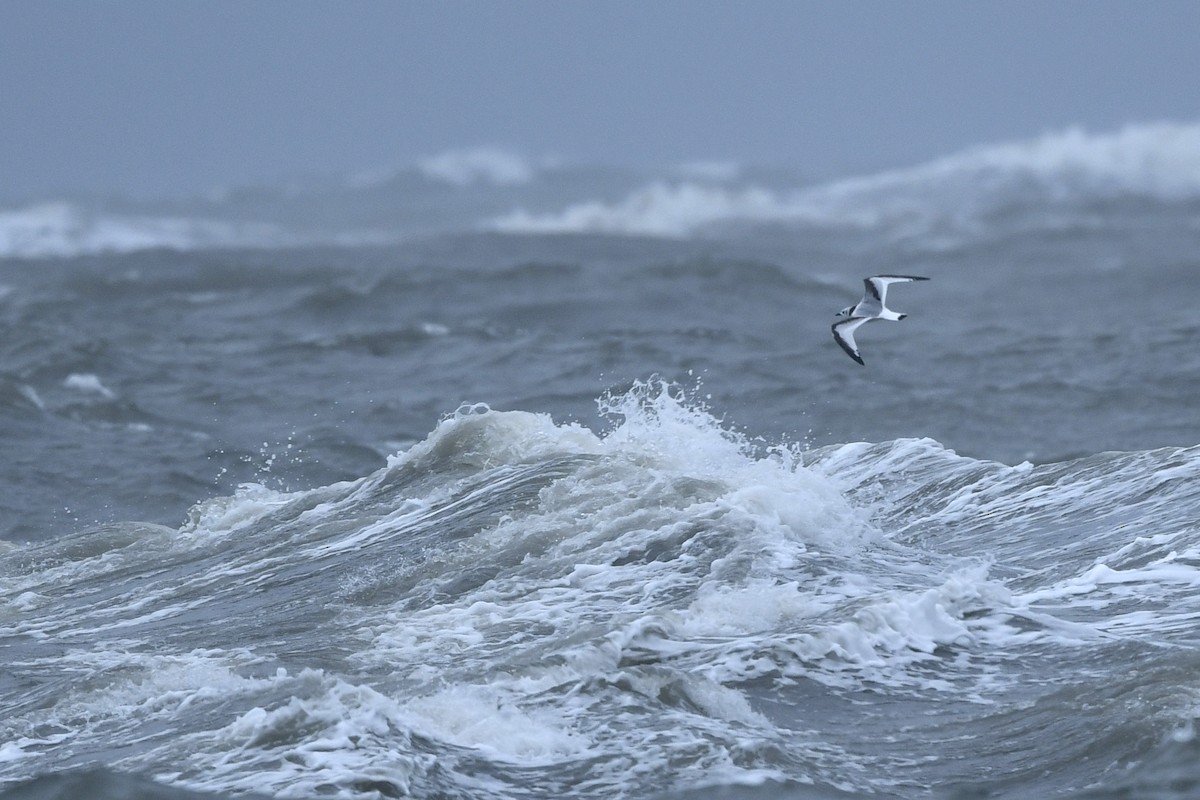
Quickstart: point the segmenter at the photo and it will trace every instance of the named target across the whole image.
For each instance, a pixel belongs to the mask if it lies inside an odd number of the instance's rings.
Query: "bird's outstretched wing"
[[[883,305],[888,285],[894,283],[920,281],[930,280],[928,278],[919,276],[893,275],[880,275],[863,279],[867,295],[877,300]]]
[[[837,322],[832,325],[833,337],[840,347],[857,363],[866,366],[860,355],[854,336],[854,331],[860,326],[873,319],[868,317],[856,317]]]

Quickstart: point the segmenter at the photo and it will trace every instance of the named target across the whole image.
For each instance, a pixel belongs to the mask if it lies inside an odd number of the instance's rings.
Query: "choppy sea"
[[[158,202],[76,197],[0,208],[0,798],[515,798],[675,800],[881,798],[1195,798],[1200,792],[1200,124],[1144,124],[1108,132],[1070,130],[975,148],[895,171],[816,182],[795,171],[713,162],[637,170],[531,159],[491,148],[453,152],[379,172]],[[929,282],[892,285],[888,304],[909,317],[858,330],[865,367],[850,361],[829,335],[835,312],[862,296],[862,277],[883,272],[928,276]]]

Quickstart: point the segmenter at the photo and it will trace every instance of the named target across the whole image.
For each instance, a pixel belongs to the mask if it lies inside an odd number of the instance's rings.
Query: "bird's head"
[[[854,307],[855,306],[848,306],[835,314],[835,316],[842,317],[849,316]]]

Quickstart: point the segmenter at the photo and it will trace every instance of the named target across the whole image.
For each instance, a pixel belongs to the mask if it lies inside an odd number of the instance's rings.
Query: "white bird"
[[[863,324],[876,320],[900,321],[908,315],[894,312],[886,307],[885,303],[888,284],[929,280],[925,277],[896,275],[881,275],[864,278],[865,294],[859,302],[840,311],[837,315],[847,318],[832,325],[833,338],[845,352],[860,365],[864,365],[854,338],[854,332]]]

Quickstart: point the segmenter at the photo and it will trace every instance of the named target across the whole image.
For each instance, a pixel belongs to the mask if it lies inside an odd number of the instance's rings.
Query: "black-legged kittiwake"
[[[894,283],[929,280],[925,277],[896,275],[881,275],[864,278],[865,294],[859,302],[840,311],[837,315],[847,318],[831,325],[834,339],[848,355],[860,365],[864,364],[854,338],[854,331],[865,323],[876,320],[885,320],[896,321],[904,319],[907,315],[897,313],[886,307],[885,303],[888,284]]]

